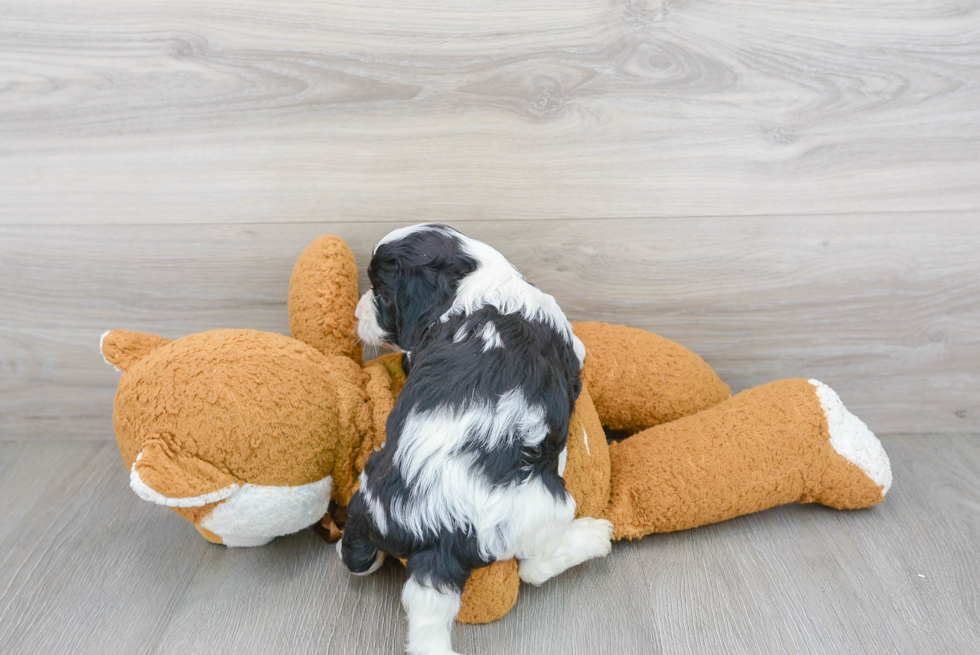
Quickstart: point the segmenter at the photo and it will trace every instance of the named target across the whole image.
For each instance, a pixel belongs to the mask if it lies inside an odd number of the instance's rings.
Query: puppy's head
[[[358,335],[367,345],[393,345],[404,351],[412,351],[427,328],[452,306],[459,281],[477,269],[478,262],[464,251],[462,235],[445,225],[423,224],[395,230],[381,240],[375,250],[367,272],[372,286],[362,297],[357,307]]]

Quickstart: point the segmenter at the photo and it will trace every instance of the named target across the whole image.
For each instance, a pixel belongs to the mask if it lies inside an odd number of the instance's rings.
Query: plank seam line
[[[781,213],[751,214],[725,214],[638,216],[617,217],[613,216],[593,217],[504,218],[487,218],[465,219],[459,223],[573,221],[577,222],[592,221],[702,220],[709,219],[726,219],[731,220],[764,218],[807,219],[823,217],[882,217],[920,215],[980,214],[980,207],[967,209],[903,210],[869,212],[865,211],[851,212],[785,214]],[[0,223],[0,229],[18,227],[48,228],[117,227],[166,227],[170,228],[191,227],[270,225],[284,226],[289,225],[338,224],[404,224],[412,219],[385,218],[366,220],[340,220],[320,219],[281,221],[237,221],[170,223],[162,222],[152,223],[130,222],[124,223],[102,222],[62,223]]]

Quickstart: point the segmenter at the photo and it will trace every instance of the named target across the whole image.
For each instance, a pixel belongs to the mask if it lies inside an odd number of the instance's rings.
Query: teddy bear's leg
[[[355,309],[358,301],[357,268],[354,256],[344,240],[335,236],[322,236],[310,244],[295,264],[289,286],[288,303],[291,333],[293,337],[306,343],[329,355],[340,355],[361,363],[361,346],[356,334]]]
[[[517,601],[520,581],[516,559],[496,562],[486,567],[475,569],[466,584],[462,594],[460,611],[456,618],[459,623],[478,624],[488,623],[501,618],[509,612]]]
[[[848,412],[832,389],[816,381],[784,380],[747,390],[708,410],[647,430],[610,447],[612,487],[610,505],[605,517],[616,526],[616,538],[637,538],[652,533],[688,529],[791,502],[815,502],[841,509],[864,508],[882,501],[890,486],[891,473],[888,459],[879,441],[861,421]]]
[[[640,329],[598,322],[578,322],[573,324],[574,332],[585,345],[586,353],[582,376],[588,385],[602,425],[615,430],[633,433],[695,413],[717,404],[730,397],[730,389],[704,361],[691,351],[668,339]]]

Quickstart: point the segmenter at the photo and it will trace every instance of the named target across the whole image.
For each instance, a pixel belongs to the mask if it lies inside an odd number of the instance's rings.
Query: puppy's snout
[[[355,315],[357,319],[357,333],[363,342],[370,345],[380,345],[388,340],[388,335],[378,323],[378,319],[374,305],[374,299],[373,290],[369,289],[361,298],[355,310]]]
[[[373,302],[373,288],[371,288],[362,295],[355,309],[355,318],[359,320],[363,319],[365,316],[365,305],[370,302]]]

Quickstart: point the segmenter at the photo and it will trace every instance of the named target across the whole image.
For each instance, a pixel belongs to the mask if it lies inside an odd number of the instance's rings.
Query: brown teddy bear
[[[104,334],[100,350],[107,361],[123,371],[114,405],[115,434],[135,492],[143,499],[168,507],[192,522],[207,540],[231,546],[255,546],[318,523],[330,504],[347,505],[369,453],[384,441],[386,420],[405,381],[399,354],[389,354],[361,365],[361,350],[355,336],[357,270],[353,254],[342,239],[327,235],[310,244],[295,266],[288,293],[292,337],[249,330],[218,330],[174,339],[118,330]],[[620,540],[691,528],[791,502],[815,502],[841,509],[864,508],[882,501],[892,482],[889,461],[879,441],[842,403],[830,388],[814,380],[782,380],[734,395],[702,359],[674,342],[642,330],[602,323],[576,323],[573,328],[586,347],[583,388],[570,424],[565,484],[577,501],[577,515],[610,519]],[[513,560],[475,571],[466,587],[458,621],[481,624],[501,617],[515,604],[520,583]],[[620,442],[608,443],[602,426],[631,435]]]

